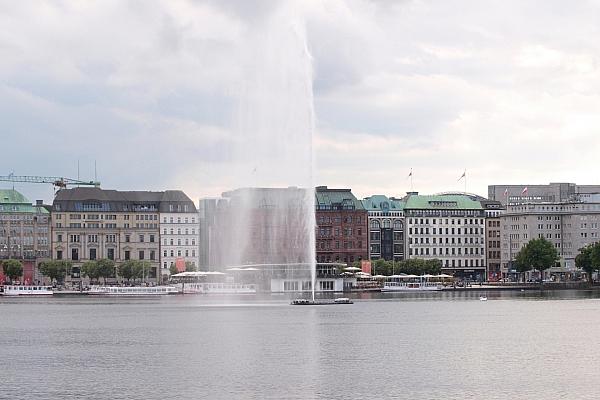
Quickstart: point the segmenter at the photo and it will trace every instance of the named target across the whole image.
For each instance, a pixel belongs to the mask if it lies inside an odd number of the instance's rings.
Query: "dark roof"
[[[98,211],[130,211],[128,206],[139,205],[145,205],[150,207],[153,211],[168,212],[179,212],[177,211],[171,211],[169,205],[187,205],[187,212],[196,212],[196,208],[193,201],[182,191],[178,190],[168,190],[163,192],[143,191],[126,191],[108,190],[95,187],[80,187],[71,189],[62,189],[57,193],[53,203],[53,210],[58,211],[55,206],[60,205],[60,211],[82,211],[81,206],[84,202],[91,203],[102,204],[103,208]]]

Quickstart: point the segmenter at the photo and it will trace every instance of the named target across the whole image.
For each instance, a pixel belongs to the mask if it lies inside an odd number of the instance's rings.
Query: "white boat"
[[[486,301],[488,300],[486,296],[480,296],[479,300],[482,301]]]
[[[91,286],[88,292],[89,295],[123,296],[151,296],[170,295],[179,293],[178,287],[170,286],[133,286],[129,287],[123,286]]]
[[[407,291],[438,291],[443,289],[442,285],[436,282],[385,282],[382,288],[382,292]]]
[[[5,296],[20,296],[25,295],[30,296],[32,295],[37,296],[41,295],[45,296],[49,295],[53,295],[53,287],[49,286],[10,285],[5,285],[4,290],[2,294]]]
[[[180,284],[181,289],[184,294],[256,294],[256,285],[252,284],[227,283],[203,282],[192,282],[188,283]]]

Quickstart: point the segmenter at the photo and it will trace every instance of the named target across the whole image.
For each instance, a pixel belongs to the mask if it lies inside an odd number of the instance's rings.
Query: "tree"
[[[193,262],[186,261],[185,264],[185,271],[188,272],[196,272],[197,270],[196,266],[191,263]]]
[[[139,279],[145,281],[146,275],[147,277],[150,271],[151,265],[150,261],[134,260],[133,271],[133,273],[134,283],[136,278],[141,278]]]
[[[543,284],[543,271],[553,266],[558,262],[559,258],[558,252],[552,243],[542,237],[543,238],[534,239],[530,240],[517,254],[515,258],[517,269],[520,273],[524,273],[533,269],[540,271],[540,276],[541,284]]]
[[[97,261],[93,260],[91,260],[84,263],[83,264],[81,268],[81,274],[88,277],[91,281],[96,280],[97,283],[99,283],[99,278],[101,277],[100,273],[100,269]]]
[[[134,264],[135,264],[133,260],[127,260],[119,265],[118,268],[118,272],[120,276],[124,278],[128,281],[132,278],[134,277]]]
[[[588,275],[588,279],[590,284],[592,283],[592,273],[598,268],[593,262],[593,254],[595,249],[599,247],[598,243],[592,245],[588,245],[580,249],[580,254],[576,255],[575,262],[576,267],[585,271]]]
[[[22,276],[23,272],[23,268],[22,263],[17,260],[13,259],[9,259],[2,262],[2,268],[5,275],[8,276],[11,282],[16,280]]]
[[[97,275],[104,278],[104,282],[106,285],[106,278],[111,277],[115,276],[114,275],[115,269],[114,271],[115,264],[113,260],[107,259],[101,259],[97,261],[96,260]]]
[[[38,267],[39,271],[46,277],[50,278],[51,283],[62,281],[66,275],[68,269],[69,271],[72,265],[70,261],[64,260],[49,260],[41,263]]]
[[[179,273],[179,272],[175,264],[171,264],[169,269],[170,271],[170,275],[173,275]]]

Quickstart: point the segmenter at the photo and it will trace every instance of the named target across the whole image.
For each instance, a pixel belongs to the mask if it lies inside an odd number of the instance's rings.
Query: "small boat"
[[[335,304],[353,304],[353,301],[349,298],[336,298],[334,301]]]
[[[25,285],[5,285],[2,295],[7,296],[21,296],[25,295],[30,296],[37,296],[44,295],[42,296],[54,295],[52,286],[47,286],[31,285],[33,286]]]
[[[479,299],[481,301],[486,301],[488,300],[486,296],[480,296]]]
[[[88,295],[95,295],[118,296],[151,296],[170,295],[179,293],[178,288],[171,286],[134,286],[130,287],[112,286],[91,286]]]

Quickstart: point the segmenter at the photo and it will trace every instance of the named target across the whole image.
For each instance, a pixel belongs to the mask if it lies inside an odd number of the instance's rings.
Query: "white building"
[[[193,202],[182,192],[169,192],[168,193],[174,196],[162,200],[159,218],[159,225],[161,245],[160,252],[160,258],[161,270],[162,275],[169,275],[169,270],[172,265],[176,265],[179,270],[184,270],[187,263],[198,269],[199,263],[198,245],[199,235],[199,223],[197,210]]]

